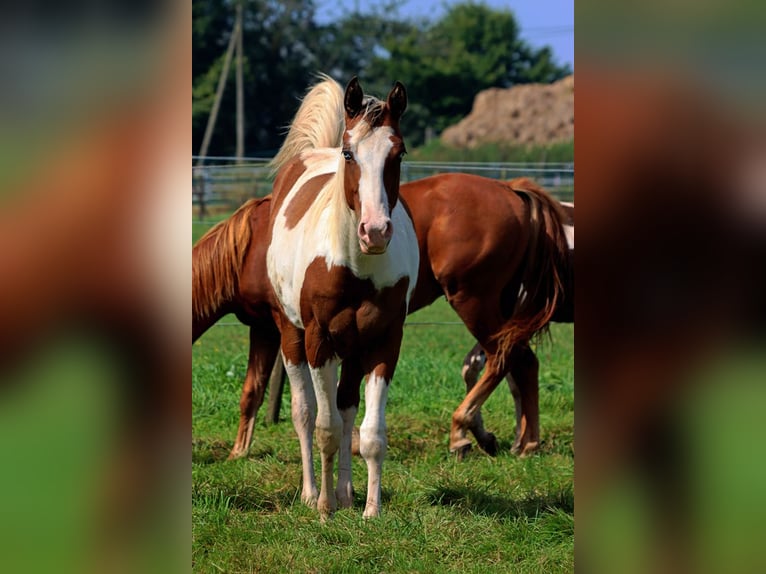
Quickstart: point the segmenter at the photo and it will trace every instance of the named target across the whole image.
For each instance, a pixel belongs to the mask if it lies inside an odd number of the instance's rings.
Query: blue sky
[[[552,47],[556,61],[560,64],[569,63],[574,70],[574,0],[485,0],[478,2],[496,9],[510,9],[515,15],[521,30],[521,37],[534,47],[548,45]],[[428,17],[436,19],[444,15],[446,6],[461,3],[465,0],[405,0],[399,10],[399,16],[421,18]],[[357,6],[363,12],[368,11],[370,3],[363,0],[317,0],[318,20],[331,20],[342,15],[344,10],[352,10]]]

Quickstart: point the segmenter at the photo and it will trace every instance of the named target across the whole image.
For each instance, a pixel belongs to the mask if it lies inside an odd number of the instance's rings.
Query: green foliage
[[[421,29],[414,28],[403,38],[390,38],[384,43],[391,57],[377,59],[373,69],[381,76],[402,79],[414,104],[409,114],[404,117],[403,128],[413,146],[422,143],[426,127],[438,132],[457,122],[469,113],[475,96],[479,91],[492,87],[504,87],[533,82],[549,83],[567,75],[570,69],[553,65],[550,49],[534,50],[519,37],[518,25],[511,11],[492,9],[480,4],[467,3],[453,5],[442,19]]]
[[[366,467],[363,460],[355,456],[352,465],[356,495],[353,508],[339,511],[329,523],[320,525],[317,513],[300,502],[301,469],[298,442],[289,419],[290,405],[289,386],[284,392],[281,424],[266,427],[261,411],[256,422],[252,451],[244,460],[225,461],[236,431],[240,385],[245,373],[248,336],[244,326],[216,326],[193,346],[192,491],[193,542],[192,555],[194,572],[309,572],[573,572],[574,510],[573,477],[573,326],[553,325],[551,341],[539,345],[542,449],[540,453],[522,460],[508,453],[513,435],[513,401],[505,385],[501,385],[484,406],[484,422],[498,436],[501,452],[495,459],[475,450],[459,463],[448,453],[447,440],[451,414],[466,392],[459,375],[463,357],[473,340],[462,325],[429,326],[421,323],[458,321],[444,299],[408,318],[400,361],[390,390],[387,411],[389,447],[383,473],[384,511],[379,519],[366,521],[361,517],[366,494]],[[363,403],[356,423],[364,414]]]
[[[403,128],[412,147],[424,142],[426,127],[437,133],[467,115],[477,91],[490,87],[503,87],[530,82],[551,82],[571,72],[553,63],[550,48],[533,49],[519,37],[518,26],[512,12],[472,3],[454,4],[439,21],[410,21],[397,16],[397,0],[392,0],[362,13],[350,13],[330,24],[317,24],[315,0],[244,0],[244,55],[246,154],[263,155],[273,154],[281,143],[284,132],[315,73],[323,71],[344,84],[354,75],[358,75],[366,91],[384,98],[396,79],[404,83],[409,93],[409,108],[403,119]],[[234,20],[234,3],[230,0],[193,0],[193,152],[199,149]],[[218,156],[233,153],[235,142],[234,90],[232,80],[224,95],[209,153]]]

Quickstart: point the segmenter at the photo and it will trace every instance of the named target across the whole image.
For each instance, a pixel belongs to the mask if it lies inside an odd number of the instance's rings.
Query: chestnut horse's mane
[[[194,318],[202,318],[212,316],[218,309],[235,295],[239,282],[240,272],[251,240],[250,213],[267,197],[248,200],[227,219],[218,223],[204,234],[196,243],[193,248],[192,293],[192,309]]]
[[[527,341],[548,331],[549,324],[558,303],[564,296],[564,287],[565,267],[568,263],[568,246],[563,226],[569,219],[560,204],[542,188],[529,178],[517,178],[507,182],[508,187],[525,201],[529,209],[530,237],[523,269],[522,281],[526,295],[517,298],[511,321],[495,338],[501,359],[507,356],[511,346],[521,341]]]

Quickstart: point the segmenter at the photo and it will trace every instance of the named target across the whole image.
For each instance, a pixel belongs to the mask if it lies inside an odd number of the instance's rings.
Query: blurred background
[[[323,70],[343,82],[356,73],[370,93],[385,94],[397,78],[406,84],[414,107],[406,114],[411,163],[488,161],[503,174],[525,162],[554,162],[566,192],[576,155],[581,220],[577,315],[577,567],[584,572],[763,572],[761,533],[766,505],[766,466],[760,458],[763,443],[764,213],[764,6],[752,1],[644,2],[639,5],[583,0],[576,2],[578,94],[574,104],[579,136],[540,142],[526,110],[544,98],[559,102],[554,88],[573,74],[571,8],[554,3],[397,3],[377,9],[351,3],[244,2],[242,13],[242,83],[246,114],[237,135],[236,42],[207,148],[202,149],[237,17],[233,2],[176,2],[10,3],[0,15],[0,349],[1,366],[0,443],[4,459],[0,496],[0,570],[10,572],[157,571],[190,570],[189,385],[189,221],[200,215],[189,198],[208,193],[197,178],[217,162],[254,165],[274,152],[311,74]],[[485,139],[489,124],[514,125],[516,141]],[[490,122],[470,115],[482,101],[504,115]],[[491,90],[517,90],[539,82],[549,91],[503,97]],[[528,15],[533,4],[548,11],[545,20]],[[541,133],[566,133],[558,120]],[[445,141],[450,129],[463,123],[452,144]],[[546,119],[545,108],[530,115]]]

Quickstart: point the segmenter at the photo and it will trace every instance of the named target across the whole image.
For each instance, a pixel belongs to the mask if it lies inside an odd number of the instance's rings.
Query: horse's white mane
[[[317,74],[320,81],[308,90],[292,122],[284,142],[279,151],[269,164],[273,172],[278,171],[282,166],[305,150],[314,148],[337,147],[341,145],[345,127],[344,94],[343,88],[336,81],[326,74]]]

